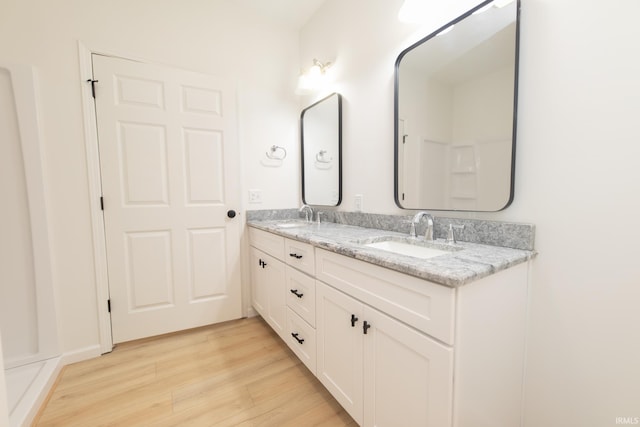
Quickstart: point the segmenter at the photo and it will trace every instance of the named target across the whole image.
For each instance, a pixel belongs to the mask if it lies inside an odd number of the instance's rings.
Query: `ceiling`
[[[260,14],[284,25],[297,29],[301,28],[326,0],[234,0],[234,3],[238,4],[245,8],[251,9]]]

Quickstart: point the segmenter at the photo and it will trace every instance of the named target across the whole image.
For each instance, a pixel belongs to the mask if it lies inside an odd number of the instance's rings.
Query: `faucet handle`
[[[455,235],[454,229],[463,230],[465,226],[463,225],[455,225],[450,223],[447,235],[446,242],[452,244],[453,244],[457,243]]]
[[[405,224],[409,224],[410,228],[409,232],[409,236],[414,238],[417,237],[416,230],[416,223],[411,220],[400,220],[400,223]]]

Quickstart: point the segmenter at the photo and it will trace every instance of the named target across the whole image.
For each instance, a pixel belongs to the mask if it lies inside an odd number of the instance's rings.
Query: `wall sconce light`
[[[323,86],[326,72],[332,64],[331,62],[322,62],[314,58],[313,60],[313,64],[307,71],[302,73],[299,77],[296,93],[301,95],[305,94],[309,94],[318,90]]]

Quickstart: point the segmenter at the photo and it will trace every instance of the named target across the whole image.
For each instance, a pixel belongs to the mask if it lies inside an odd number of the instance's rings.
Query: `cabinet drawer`
[[[316,331],[299,316],[289,308],[287,310],[287,328],[285,340],[291,349],[315,376],[316,374]]]
[[[314,248],[311,244],[304,243],[289,239],[285,239],[285,252],[284,254],[286,263],[293,266],[302,271],[312,276],[315,274],[315,267]]]
[[[455,293],[454,289],[368,263],[350,258],[321,249],[316,249],[316,278],[399,320],[451,345],[454,341]]]
[[[266,253],[284,261],[284,237],[273,234],[265,231],[250,227],[249,232],[250,245]]]
[[[308,323],[315,328],[315,279],[297,270],[290,266],[286,266],[286,285],[287,305]]]

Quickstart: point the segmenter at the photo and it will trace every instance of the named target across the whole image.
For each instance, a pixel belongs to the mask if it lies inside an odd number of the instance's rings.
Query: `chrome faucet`
[[[434,224],[432,215],[425,211],[421,211],[416,213],[411,223],[411,228],[410,233],[411,237],[416,237],[416,227],[417,225],[423,217],[427,217],[427,226],[425,234],[425,240],[430,241],[434,241],[433,232]]]
[[[299,212],[305,212],[305,218],[307,222],[311,222],[313,218],[313,209],[309,206],[305,204],[303,204],[299,210]]]

